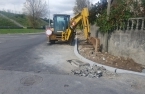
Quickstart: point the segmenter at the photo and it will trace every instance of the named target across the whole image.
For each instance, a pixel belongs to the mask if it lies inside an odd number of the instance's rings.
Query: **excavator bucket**
[[[92,44],[95,49],[95,52],[100,52],[101,48],[100,43],[100,39],[99,38],[89,37],[88,40],[88,42]]]

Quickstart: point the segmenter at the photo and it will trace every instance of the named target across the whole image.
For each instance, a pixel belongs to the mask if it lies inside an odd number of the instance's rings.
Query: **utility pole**
[[[90,0],[86,0],[87,7],[89,10],[89,4]]]
[[[103,49],[104,47],[104,52],[108,52],[108,30],[105,34],[104,39],[104,44]],[[107,11],[107,17],[106,19],[108,22],[110,14],[111,1],[112,0],[108,0]]]
[[[48,12],[49,16],[49,28],[50,26],[50,4],[49,0],[48,1],[48,10],[49,14]]]
[[[111,1],[112,0],[108,0],[107,11],[107,20],[109,20],[110,13]]]
[[[90,11],[90,5],[92,4],[92,0],[86,0],[87,7]]]

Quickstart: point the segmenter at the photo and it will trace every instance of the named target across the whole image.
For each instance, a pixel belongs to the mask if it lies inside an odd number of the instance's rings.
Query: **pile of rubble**
[[[80,76],[92,78],[99,78],[103,76],[104,76],[109,73],[104,67],[100,67],[96,65],[94,65],[91,67],[92,66],[84,65],[86,66],[81,66],[77,69],[76,70],[72,70],[72,74],[77,75],[75,76]]]
[[[95,64],[92,66],[91,67],[89,63],[86,63],[76,59],[71,59],[73,60],[67,60],[67,62],[68,62],[72,65],[77,67],[75,69],[71,71],[71,74],[78,76],[86,77],[93,78],[99,78],[103,76],[104,77],[111,77],[117,75],[114,73],[110,72],[103,67],[104,66],[100,67]]]

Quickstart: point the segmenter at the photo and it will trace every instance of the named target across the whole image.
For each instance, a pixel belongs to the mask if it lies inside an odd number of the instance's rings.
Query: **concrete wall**
[[[130,57],[131,58],[136,62],[140,64],[141,64],[145,65],[145,30],[136,30],[138,31],[132,30],[125,31],[119,30],[114,31],[113,33],[109,34],[109,39],[108,46],[109,44],[108,52],[116,56]],[[99,27],[93,26],[91,26],[91,36],[95,37],[99,37],[99,38],[101,41],[102,46],[104,43],[104,38],[103,34],[99,33],[98,31]]]

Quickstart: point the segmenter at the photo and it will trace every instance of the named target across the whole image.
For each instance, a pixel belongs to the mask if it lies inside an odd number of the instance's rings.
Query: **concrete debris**
[[[73,70],[72,69],[72,74],[78,76],[80,76],[92,78],[99,78],[103,76],[105,72],[106,74],[107,72],[105,71],[107,71],[104,67],[100,67],[96,65],[91,66],[93,67],[89,66],[80,66],[79,69]]]
[[[105,58],[103,57],[104,62],[105,60]]]

